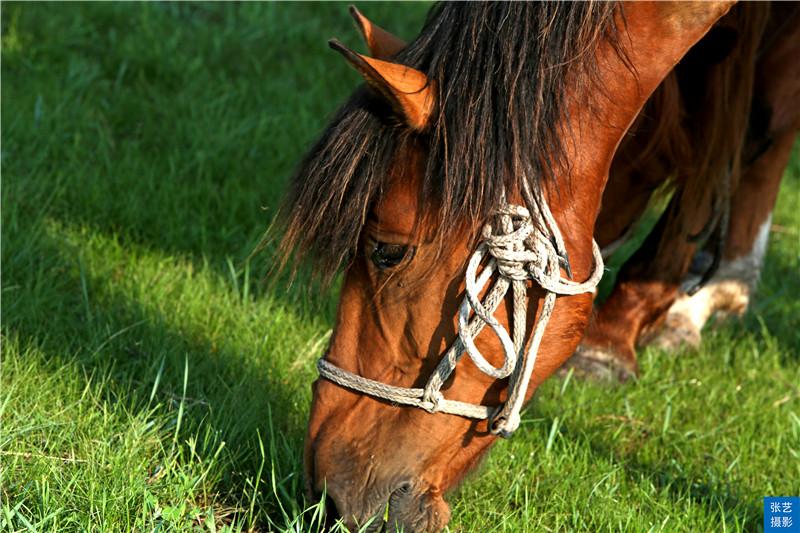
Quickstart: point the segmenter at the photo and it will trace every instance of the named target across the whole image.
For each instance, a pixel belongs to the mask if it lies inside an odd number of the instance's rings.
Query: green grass
[[[258,282],[270,262],[270,252],[248,261],[279,200],[292,167],[358,78],[324,43],[332,35],[360,47],[344,4],[2,4],[2,387],[0,391],[0,531],[305,530],[318,526],[318,508],[302,499],[301,450],[315,361],[330,331],[336,299],[300,282],[290,291],[280,281],[268,289]],[[682,531],[760,530],[762,496],[800,494],[800,157],[796,156],[783,184],[758,303],[745,321],[708,333],[701,348],[671,355],[649,350],[641,354],[642,380],[619,387],[553,379],[542,388],[515,438],[498,444],[480,469],[453,495],[451,531],[629,530]],[[428,5],[369,5],[366,14],[405,37],[415,35]]]

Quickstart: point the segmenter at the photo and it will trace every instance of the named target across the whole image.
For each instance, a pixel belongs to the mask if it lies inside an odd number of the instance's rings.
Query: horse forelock
[[[562,131],[566,88],[593,82],[597,68],[594,51],[600,39],[606,38],[616,49],[615,3],[512,2],[508,3],[443,3],[433,7],[422,31],[394,60],[422,71],[434,83],[437,109],[427,130],[415,134],[392,117],[391,109],[363,87],[354,93],[297,168],[287,200],[274,227],[285,232],[279,250],[283,266],[292,259],[308,258],[321,278],[328,279],[353,256],[372,205],[382,195],[397,149],[414,136],[427,148],[421,194],[435,198],[439,211],[436,222],[437,236],[444,242],[452,231],[463,231],[464,220],[479,224],[503,201],[506,191],[535,190],[544,180],[554,180],[553,168],[565,164],[563,143],[569,132]]]

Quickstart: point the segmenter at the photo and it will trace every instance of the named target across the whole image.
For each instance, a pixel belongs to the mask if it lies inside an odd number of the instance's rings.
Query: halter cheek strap
[[[592,241],[594,269],[587,281],[579,283],[560,277],[560,262],[564,248],[562,236],[546,202],[540,199],[539,204],[547,235],[533,224],[528,208],[517,205],[504,205],[483,228],[481,241],[467,265],[465,296],[458,311],[458,337],[445,353],[424,388],[405,388],[381,383],[344,370],[323,359],[319,360],[317,366],[321,376],[343,387],[402,405],[418,407],[432,413],[444,413],[478,419],[490,419],[490,429],[493,434],[508,437],[519,427],[521,411],[543,335],[558,295],[575,295],[594,291],[603,274],[603,260],[597,242]],[[445,399],[440,389],[465,353],[482,372],[496,379],[508,378],[508,397],[504,403],[494,407]],[[487,325],[499,339],[504,353],[504,361],[501,367],[494,368],[479,351],[473,341]],[[533,280],[545,290],[543,307],[527,343],[526,328],[528,307],[527,280]],[[512,337],[493,315],[507,294],[510,287],[513,296]],[[482,300],[479,296],[494,276],[495,281]],[[480,265],[488,255],[489,260],[478,274]]]

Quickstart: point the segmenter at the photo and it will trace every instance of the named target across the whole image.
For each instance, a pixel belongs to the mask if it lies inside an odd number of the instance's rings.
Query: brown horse
[[[314,391],[305,451],[306,476],[311,493],[326,492],[347,525],[357,525],[388,512],[388,527],[415,531],[438,530],[448,522],[449,510],[442,496],[474,466],[499,435],[514,431],[520,403],[571,356],[580,341],[591,315],[593,275],[602,267],[592,236],[615,150],[647,99],[686,53],[730,7],[730,2],[710,3],[556,3],[444,4],[434,7],[420,35],[407,46],[355,13],[372,52],[365,56],[331,43],[368,82],[341,110],[299,168],[286,213],[284,252],[310,258],[325,279],[345,267],[336,325]],[[473,338],[483,321],[491,327]]]

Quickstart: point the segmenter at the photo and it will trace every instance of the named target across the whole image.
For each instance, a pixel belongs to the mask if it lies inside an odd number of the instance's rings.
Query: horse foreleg
[[[768,241],[773,209],[784,169],[788,163],[795,137],[795,131],[788,131],[781,136],[753,165],[742,177],[741,185],[732,200],[731,221],[725,256],[717,272],[706,285],[693,295],[681,294],[670,307],[663,325],[652,334],[645,333],[640,340],[641,344],[652,343],[663,348],[675,348],[683,344],[699,346],[702,328],[715,313],[720,318],[743,315],[750,302],[758,282]],[[690,284],[696,281],[691,277],[685,281]]]

